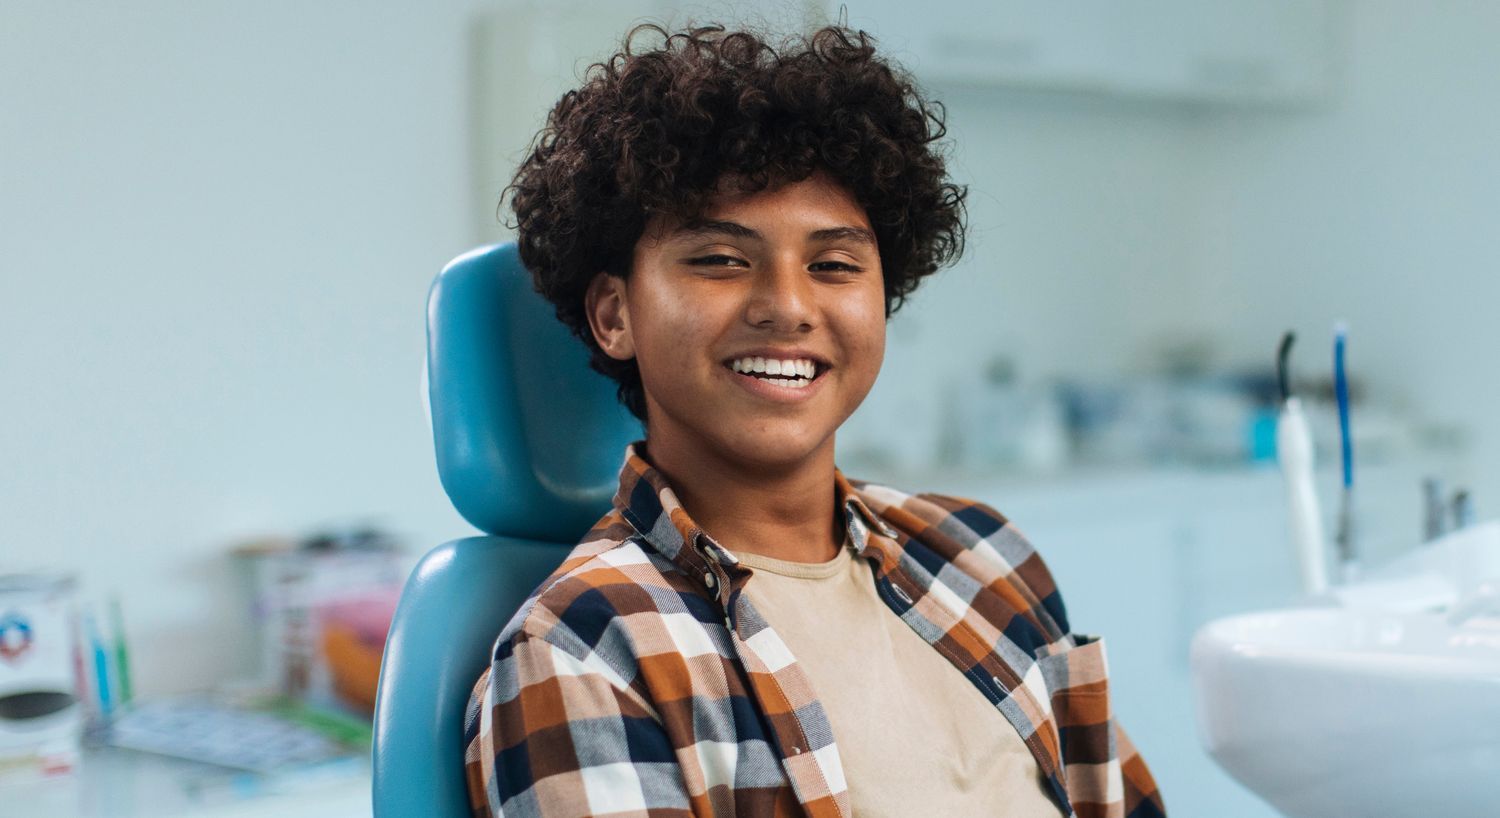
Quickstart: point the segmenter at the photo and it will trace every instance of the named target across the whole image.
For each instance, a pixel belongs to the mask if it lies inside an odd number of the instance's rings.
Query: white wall
[[[232,540],[260,533],[299,533],[310,525],[358,516],[385,521],[417,543],[432,544],[468,531],[440,492],[418,395],[425,290],[440,265],[469,246],[465,28],[473,5],[466,0],[416,4],[337,2],[7,2],[0,6],[0,432],[0,567],[45,566],[79,571],[93,591],[120,590],[134,640],[139,689],[188,689],[247,669],[223,548]]]
[[[1192,114],[1169,106],[1075,99],[1053,95],[937,87],[931,91],[947,104],[955,150],[954,175],[970,185],[968,246],[961,263],[926,282],[909,303],[916,327],[906,330],[944,348],[947,354],[928,356],[928,366],[952,377],[972,377],[973,356],[1001,354],[1014,358],[1023,377],[1108,374],[1138,366],[1151,337],[1169,329],[1181,312],[1168,296],[1187,278],[1190,244],[1176,227],[1192,216],[1194,169],[1182,160],[1190,146]],[[902,333],[900,313],[892,331]]]
[[[1494,78],[1500,75],[1500,3],[1460,0],[1416,4],[1387,0],[1348,2],[1341,87],[1332,107],[1301,114],[1219,116],[1203,120],[1192,141],[1201,179],[1191,255],[1199,310],[1218,328],[1227,351],[1237,360],[1270,360],[1278,333],[1293,326],[1299,333],[1298,368],[1326,372],[1331,364],[1331,325],[1342,317],[1350,322],[1349,366],[1388,393],[1408,398],[1433,417],[1471,425],[1477,436],[1473,480],[1480,514],[1491,516],[1500,505],[1500,382],[1491,376],[1493,355],[1500,347],[1500,324],[1491,313],[1500,299],[1500,232],[1494,226],[1500,206],[1500,108],[1495,105]]]

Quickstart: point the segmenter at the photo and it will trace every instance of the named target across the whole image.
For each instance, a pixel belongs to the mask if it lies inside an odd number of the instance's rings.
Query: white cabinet
[[[1213,103],[1308,103],[1328,95],[1332,82],[1338,0],[1065,0],[968,0],[926,4],[900,0],[853,0],[847,4],[849,24],[869,30],[924,82],[1071,91]]]
[[[989,0],[982,2],[913,3],[900,0],[865,0],[849,3],[849,24],[875,33],[883,47],[923,79],[981,85],[996,84],[1099,90],[1109,70],[1109,4],[1104,0],[1046,3],[1029,0]]]
[[[1120,91],[1207,100],[1261,102],[1316,100],[1329,92],[1334,51],[1334,8],[1318,0],[1231,0],[1224,2],[1185,2],[1181,0],[1134,0],[1116,5],[1114,84]]]

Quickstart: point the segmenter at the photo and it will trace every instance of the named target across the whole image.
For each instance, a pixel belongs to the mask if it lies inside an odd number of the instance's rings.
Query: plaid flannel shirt
[[[474,814],[481,816],[850,816],[848,786],[828,719],[809,680],[784,643],[742,591],[753,574],[692,521],[660,474],[639,454],[640,442],[628,446],[614,505],[506,625],[494,645],[491,667],[477,681],[465,721],[466,771]],[[980,502],[934,494],[912,494],[846,477],[835,470],[836,496],[857,554],[872,561],[880,598],[995,704],[995,729],[1015,729],[1029,748],[1062,812],[1080,818],[1147,818],[1166,814],[1150,770],[1111,713],[1104,642],[1096,635],[1070,633],[1062,599],[1041,557],[1007,518]]]

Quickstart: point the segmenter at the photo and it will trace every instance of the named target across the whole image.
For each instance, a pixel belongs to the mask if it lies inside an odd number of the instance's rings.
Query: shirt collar
[[[656,551],[682,568],[692,577],[700,577],[708,568],[707,559],[726,566],[734,566],[739,562],[733,554],[713,540],[688,514],[665,478],[643,455],[646,442],[642,440],[628,444],[619,477],[619,488],[613,500],[614,506],[631,525]],[[888,537],[896,537],[896,531],[871,510],[858,495],[848,479],[835,466],[834,475],[836,501],[845,512],[844,517],[851,540],[857,553],[863,553],[871,528]]]

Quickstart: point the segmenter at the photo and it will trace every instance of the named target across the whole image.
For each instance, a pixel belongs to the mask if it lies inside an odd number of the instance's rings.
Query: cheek
[[[703,309],[697,309],[686,299],[665,294],[661,298],[655,293],[643,293],[647,296],[632,305],[632,335],[636,346],[638,362],[644,377],[651,377],[647,373],[664,375],[668,377],[688,371],[682,364],[707,346],[706,336],[710,322]]]
[[[883,295],[873,299],[866,298],[854,303],[848,303],[840,318],[845,348],[854,367],[873,383],[883,361],[886,337],[886,323]]]
[[[879,331],[870,335],[865,346],[859,353],[863,362],[862,371],[866,372],[869,384],[873,384],[882,366],[885,348],[885,327],[882,319]]]

